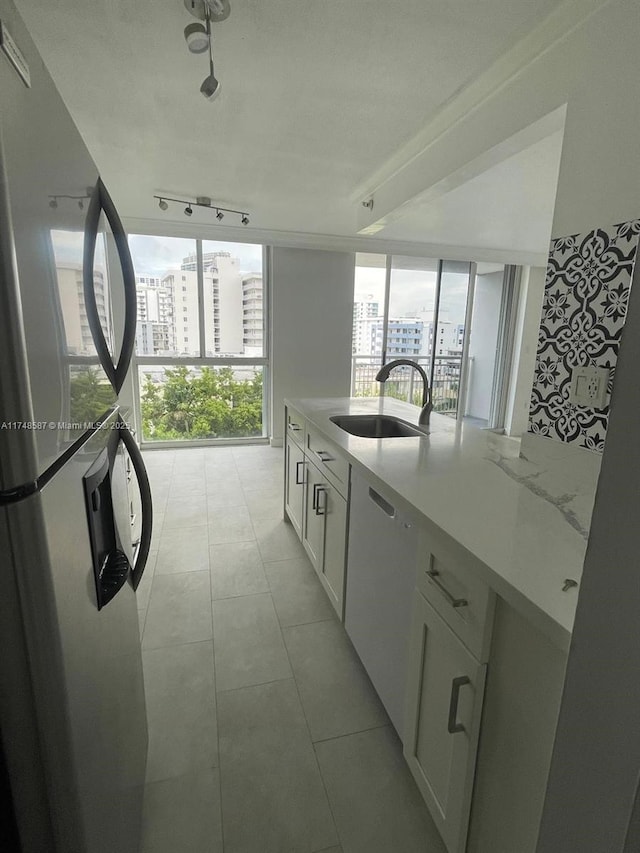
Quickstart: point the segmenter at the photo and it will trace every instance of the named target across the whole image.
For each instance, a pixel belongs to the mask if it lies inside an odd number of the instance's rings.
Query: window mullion
[[[199,334],[199,351],[201,359],[206,357],[205,326],[204,278],[202,240],[196,238],[196,260],[197,280],[198,300]]]

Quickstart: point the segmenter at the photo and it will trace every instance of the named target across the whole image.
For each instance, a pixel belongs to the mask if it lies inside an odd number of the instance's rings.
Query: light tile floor
[[[283,519],[283,450],[262,446],[239,447],[151,451],[144,454],[154,496],[154,531],[150,561],[138,591],[139,613],[149,728],[149,744],[142,853],[446,853],[404,761],[398,738],[344,630],[335,615],[295,533]]]

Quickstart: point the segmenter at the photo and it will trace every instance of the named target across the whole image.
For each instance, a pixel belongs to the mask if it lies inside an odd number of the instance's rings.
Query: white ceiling
[[[518,247],[519,251],[535,253],[549,245],[563,134],[560,130],[552,134],[492,167],[438,198],[408,206],[406,214],[399,213],[398,217],[378,232],[377,236],[392,240],[399,239],[422,242],[427,234],[429,241],[451,245],[468,245],[469,235],[473,235],[473,246],[488,249],[502,248],[506,246]]]
[[[180,0],[91,0],[15,0],[124,217],[162,218],[152,194],[208,195],[221,205],[251,211],[251,228],[349,236],[357,234],[353,190],[431,119],[436,111],[552,11],[560,0],[230,0],[231,16],[213,29],[216,74],[222,83],[222,95],[210,104],[201,97],[198,87],[208,72],[206,57],[189,55],[181,31],[192,20]],[[550,226],[548,187],[538,176],[557,172],[557,146],[540,144],[526,163],[526,151],[443,196],[394,220],[380,237],[434,243],[530,248]],[[519,201],[529,205],[519,224],[513,214],[513,185],[517,173]]]

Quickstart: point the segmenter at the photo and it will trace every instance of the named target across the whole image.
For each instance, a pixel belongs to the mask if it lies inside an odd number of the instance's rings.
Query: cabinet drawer
[[[305,428],[306,424],[305,419],[298,411],[291,407],[287,407],[286,412],[286,434],[302,448],[305,446]]]
[[[458,544],[444,535],[423,529],[421,533],[417,585],[418,589],[480,662],[488,660],[495,603],[495,593],[476,573],[472,557]]]
[[[335,446],[319,432],[307,424],[305,452],[325,475],[343,497],[347,497],[349,477],[349,463]]]

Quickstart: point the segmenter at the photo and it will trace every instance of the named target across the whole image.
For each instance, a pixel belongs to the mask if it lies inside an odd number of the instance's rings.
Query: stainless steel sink
[[[370,415],[338,415],[330,417],[331,422],[340,428],[355,436],[379,439],[390,437],[425,437],[426,431],[398,418],[388,415],[372,414]]]

